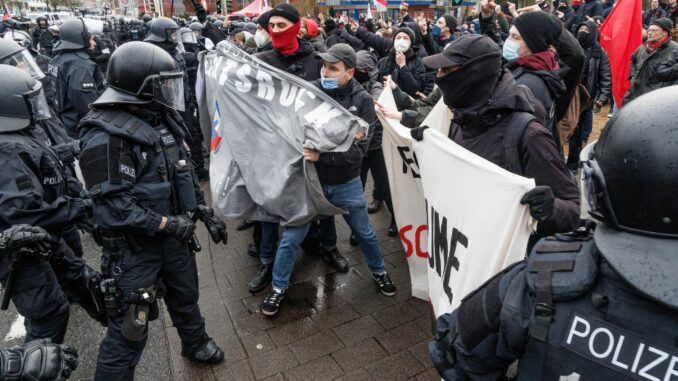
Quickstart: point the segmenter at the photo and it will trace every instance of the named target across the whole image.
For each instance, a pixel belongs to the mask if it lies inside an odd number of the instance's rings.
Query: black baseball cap
[[[493,40],[486,36],[475,34],[464,35],[454,41],[441,53],[425,57],[422,60],[427,67],[434,69],[444,68],[454,66],[460,66],[464,64],[468,61],[483,55],[495,54],[501,58],[502,52],[498,45]]]
[[[337,43],[328,49],[326,53],[319,53],[318,58],[323,60],[323,61],[332,63],[341,61],[349,67],[351,68],[355,68],[357,64],[357,57],[354,49],[349,45],[345,43]]]

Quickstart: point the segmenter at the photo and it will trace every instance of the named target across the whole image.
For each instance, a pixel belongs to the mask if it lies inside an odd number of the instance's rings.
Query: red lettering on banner
[[[422,225],[418,226],[415,232],[414,237],[414,244],[412,241],[407,235],[407,233],[413,230],[413,225],[407,225],[403,227],[399,231],[401,241],[405,244],[405,254],[408,259],[414,252],[416,249],[416,256],[422,258],[428,258],[428,252],[421,249],[423,239],[422,238],[422,233],[427,232],[427,225]]]
[[[415,237],[416,241],[416,246],[417,256],[421,258],[428,258],[428,252],[426,251],[422,251],[421,248],[422,240],[421,236],[423,232],[427,232],[427,225],[421,225],[417,228]]]

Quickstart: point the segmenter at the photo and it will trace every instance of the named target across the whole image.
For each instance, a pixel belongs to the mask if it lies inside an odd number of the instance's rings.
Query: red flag
[[[631,62],[631,57],[633,53],[642,43],[642,4],[641,0],[619,0],[614,8],[600,28],[600,43],[602,47],[607,53],[609,58],[612,80],[612,92],[617,107],[621,107],[623,97],[630,86],[628,78]]]

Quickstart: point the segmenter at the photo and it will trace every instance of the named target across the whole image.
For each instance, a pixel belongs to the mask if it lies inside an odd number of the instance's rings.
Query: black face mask
[[[593,45],[595,36],[590,32],[578,31],[576,37],[582,47],[582,48],[587,49],[591,47]]]
[[[444,103],[449,107],[453,109],[463,109],[472,108],[473,106],[485,104],[492,95],[493,90],[501,74],[501,53],[497,52],[483,55],[468,61],[460,68],[442,77],[436,77],[435,82],[442,90]]]
[[[361,84],[369,81],[370,79],[369,73],[356,70],[354,76],[355,79]]]

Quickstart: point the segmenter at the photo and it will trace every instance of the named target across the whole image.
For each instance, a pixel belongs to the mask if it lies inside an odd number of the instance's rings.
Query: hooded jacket
[[[294,75],[302,79],[309,81],[313,81],[320,78],[320,73],[322,66],[322,60],[316,58],[317,53],[314,47],[307,41],[302,39],[298,39],[299,47],[297,51],[288,55],[283,55],[274,49],[266,50],[254,55],[261,60],[279,69]]]
[[[598,29],[597,24],[593,21],[588,20],[576,27],[577,32],[584,24],[589,30],[591,35],[589,37],[592,41],[589,47],[588,43],[582,45],[585,50],[586,56],[586,61],[581,83],[585,86],[588,93],[589,93],[592,104],[599,101],[606,105],[610,97],[612,81],[608,56],[606,52],[602,49],[598,41]]]
[[[539,101],[541,108],[537,107],[535,115],[540,119],[545,127],[557,138],[558,134],[555,112],[556,105],[554,101],[565,93],[566,88],[562,78],[566,70],[560,69],[547,69],[537,70],[533,67],[540,66],[538,65],[531,67],[520,65],[521,59],[517,59],[506,64],[506,68],[510,70],[517,84],[525,86],[530,89],[535,98]],[[531,55],[536,58],[540,55]],[[543,67],[548,67],[546,62]]]
[[[515,112],[534,113],[532,94],[526,87],[518,85],[509,71],[504,69],[493,94],[488,101],[478,107],[456,110],[450,131],[450,137],[465,148],[478,155],[504,168],[508,168],[508,159],[504,157],[502,146],[503,139]],[[522,172],[518,174],[535,180],[536,185],[546,185],[551,187],[556,198],[554,212],[550,218],[539,223],[538,232],[544,234],[572,231],[578,227],[580,210],[579,205],[580,192],[567,168],[551,133],[539,122],[535,120],[529,123],[524,131],[520,148]]]
[[[365,70],[370,79],[359,84],[370,94],[373,100],[377,100],[383,91],[383,87],[382,83],[379,79],[379,73],[376,66],[377,62],[376,58],[373,53],[364,50],[357,52],[357,65],[356,69]],[[383,131],[383,128],[379,120],[375,120],[374,131],[369,146],[368,151],[372,151],[381,148]]]
[[[315,166],[321,185],[335,185],[344,183],[360,176],[363,161],[366,156],[374,130],[374,125],[377,120],[372,98],[368,92],[353,78],[346,86],[337,89],[329,90],[322,87],[319,80],[315,81],[314,85],[323,91],[351,113],[361,118],[369,124],[368,135],[359,142],[354,142],[346,152],[333,152],[321,153]]]

